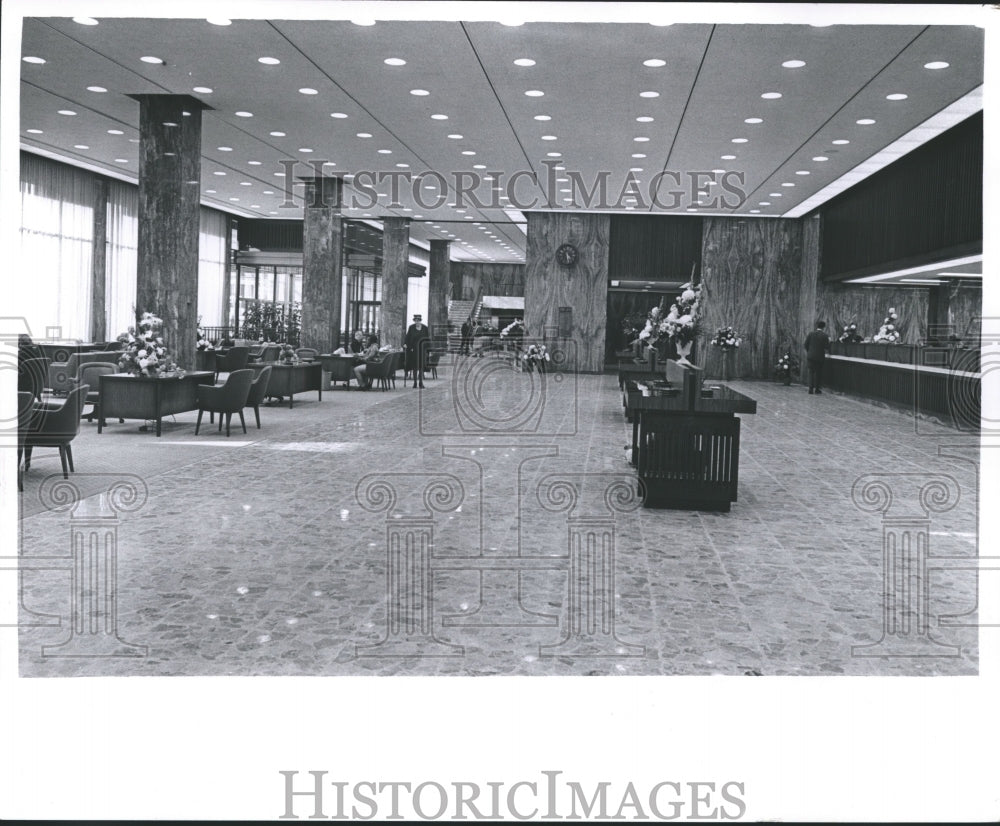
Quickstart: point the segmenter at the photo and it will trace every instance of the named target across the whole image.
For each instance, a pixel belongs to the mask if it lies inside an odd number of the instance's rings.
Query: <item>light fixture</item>
[[[797,170],[795,174],[802,176],[806,176],[811,174],[810,171],[806,170]]]
[[[205,190],[206,194],[216,194],[218,190],[212,189],[207,189]]]
[[[26,130],[26,132],[32,134],[43,134],[43,130],[32,128],[30,128]]]
[[[643,98],[654,98],[659,97],[660,93],[655,91],[644,91],[639,93],[639,96]]]
[[[315,95],[319,93],[316,89],[308,87],[303,87],[298,90],[300,94],[307,95]]]
[[[941,69],[948,68],[950,64],[944,61],[933,61],[928,63],[924,64],[924,68],[933,70],[937,70]]]
[[[744,123],[749,124],[758,124],[763,122],[763,118],[753,117],[748,118],[744,119]]]
[[[35,56],[26,56],[21,59],[25,62],[33,64],[42,64],[46,63],[45,59]]]
[[[638,136],[633,138],[633,142],[647,142],[650,140],[649,137],[643,136]]]
[[[647,155],[643,153],[632,153],[631,156],[634,159],[643,159],[647,157]]]
[[[736,156],[731,154],[728,154],[720,156],[720,159],[725,160],[732,160],[736,159]]]
[[[117,163],[128,163],[128,160],[123,158],[116,158],[113,160]]]
[[[203,86],[197,86],[193,87],[192,91],[196,93],[203,94],[210,94],[213,92],[213,88]]]
[[[450,139],[457,140],[461,140],[464,136],[460,134],[454,133],[453,133],[446,136]]]
[[[892,101],[898,101],[907,99],[908,95],[904,93],[893,93],[886,96],[886,99]]]
[[[761,95],[761,98],[770,100],[773,99],[778,99],[782,97],[782,93],[776,92],[766,92]]]
[[[820,155],[821,156],[815,156],[811,159],[815,162],[824,162],[829,160],[828,156],[824,156]]]
[[[834,145],[846,145],[850,143],[850,141],[846,139],[836,139],[831,142]]]
[[[558,139],[557,136],[553,135],[543,135],[540,139],[547,141],[554,141]]]
[[[551,120],[551,116],[545,115],[536,115],[535,114],[534,119],[538,121],[549,121]]]
[[[780,185],[783,187],[795,187],[795,183],[791,182],[784,182]]]
[[[644,66],[657,68],[662,67],[666,65],[666,61],[661,59],[649,59],[642,62]]]
[[[214,171],[213,174],[217,176],[225,176],[227,172],[223,171]]]
[[[206,18],[206,22],[213,25],[220,26],[228,26],[232,24],[231,20],[227,18],[212,17],[210,18]]]
[[[242,186],[252,186],[252,182],[248,182],[244,181],[239,183]]]
[[[805,61],[797,59],[792,59],[783,62],[782,65],[785,68],[799,68],[805,65]]]
[[[109,129],[106,133],[113,135],[122,135],[125,133],[121,130],[115,129]]]
[[[357,19],[352,19],[350,22],[355,25],[360,26],[373,26],[377,23],[374,19],[370,18],[359,18]]]
[[[360,132],[356,133],[357,138],[367,139],[372,137],[374,136],[370,133],[366,132]]]
[[[388,149],[381,149],[377,150],[379,154],[392,154],[392,150]]]
[[[285,137],[286,133],[282,131],[271,131],[269,134],[274,137]]]
[[[432,113],[431,118],[437,120],[447,120],[448,116],[444,114],[433,114]]]
[[[411,89],[409,94],[416,96],[427,96],[431,93],[429,91],[422,89]]]
[[[77,115],[77,111],[66,109],[58,109],[58,114],[66,116],[73,116]]]
[[[314,150],[311,148],[306,147],[302,147],[297,150],[302,153],[312,153]]]
[[[151,64],[163,64],[164,62],[161,58],[154,56],[143,56],[139,59],[143,62]]]
[[[872,125],[876,123],[875,119],[867,118],[857,119],[856,123],[859,125]]]
[[[90,148],[88,145],[79,144],[75,144],[73,148],[81,150],[86,150]]]
[[[730,140],[732,141],[730,142],[738,144],[747,143],[749,139],[743,138],[734,138]]]
[[[265,65],[279,65],[281,61],[275,57],[266,56],[258,58],[258,62]]]
[[[528,90],[524,92],[525,95],[531,97],[539,97],[544,96],[544,92],[541,90],[536,90]]]
[[[74,22],[75,22],[81,25],[92,26],[98,25],[98,21],[96,19],[89,17],[81,16],[72,18]]]
[[[383,61],[386,65],[393,66],[402,66],[406,65],[406,60],[399,58],[388,58]]]
[[[654,121],[654,118],[650,116],[640,116],[636,118],[636,122],[646,123]]]
[[[752,209],[748,211],[753,214],[758,214],[762,211],[758,209]]]
[[[536,65],[536,61],[526,58],[520,58],[513,61],[515,65],[523,67],[528,67]]]
[[[255,160],[251,160],[247,162],[249,166],[250,165],[259,166],[262,162]]]
[[[248,111],[238,111],[233,114],[238,117],[245,118],[249,118],[253,117],[253,113]]]

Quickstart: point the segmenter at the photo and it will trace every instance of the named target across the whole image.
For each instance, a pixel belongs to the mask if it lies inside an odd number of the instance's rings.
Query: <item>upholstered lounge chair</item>
[[[219,431],[221,431],[223,414],[226,420],[226,436],[230,437],[230,427],[232,415],[238,413],[243,429],[243,433],[247,433],[243,412],[254,376],[254,371],[249,369],[231,371],[224,385],[199,385],[197,390],[199,407],[195,435],[198,435],[204,411],[219,413]]]

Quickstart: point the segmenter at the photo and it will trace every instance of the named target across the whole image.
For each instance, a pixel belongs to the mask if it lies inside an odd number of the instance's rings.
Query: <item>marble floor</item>
[[[330,391],[262,410],[262,428],[226,437],[209,428],[194,436],[194,412],[166,421],[162,438],[139,430],[140,422],[110,423],[103,434],[85,421],[73,447],[77,472],[62,486],[56,451],[38,450],[20,495],[21,583],[20,673],[25,676],[184,675],[965,675],[978,673],[976,614],[977,439],[942,425],[832,392],[812,397],[803,386],[739,380],[730,384],[758,401],[757,415],[742,415],[739,496],[729,513],[645,509],[635,497],[635,476],[623,450],[632,432],[624,420],[616,375],[520,374],[494,359],[463,359],[448,365],[421,391],[401,384],[389,392]],[[908,536],[927,550],[900,579],[884,577],[883,536],[903,553]]]

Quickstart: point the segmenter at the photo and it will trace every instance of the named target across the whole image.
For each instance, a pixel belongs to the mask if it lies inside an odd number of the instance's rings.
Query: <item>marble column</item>
[[[434,239],[430,241],[429,292],[428,323],[437,348],[442,348],[446,345],[449,330],[448,307],[448,293],[450,281],[450,241]]]
[[[194,369],[196,349],[200,206],[201,112],[206,106],[196,99],[185,95],[143,94],[133,96],[140,104],[138,259],[136,310],[138,314],[148,311],[162,318],[165,342],[180,367]]]
[[[323,353],[331,352],[340,346],[341,326],[343,225],[341,211],[342,180],[333,177],[306,178],[303,236],[302,316],[300,346],[314,348]]]
[[[106,260],[108,179],[99,177],[95,181],[93,224],[92,267],[91,318],[90,333],[90,340],[96,342],[107,341],[106,282]],[[123,331],[114,331],[113,335]]]
[[[408,321],[406,316],[408,283],[409,237],[410,218],[386,217],[383,222],[382,288],[381,325],[380,339],[382,344],[401,348]]]

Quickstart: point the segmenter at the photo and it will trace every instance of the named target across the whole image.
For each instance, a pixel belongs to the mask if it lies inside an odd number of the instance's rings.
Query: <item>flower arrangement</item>
[[[724,353],[728,352],[740,346],[742,340],[740,336],[731,326],[727,326],[718,329],[712,341],[712,345],[720,347]]]
[[[203,329],[199,326],[197,329],[197,348],[199,351],[214,350],[214,346],[210,341],[206,339]]]
[[[660,323],[660,331],[664,333],[678,345],[688,344],[694,340],[698,332],[701,295],[701,286],[689,282],[681,286],[682,291],[666,316]]]
[[[153,377],[173,371],[175,367],[174,361],[167,348],[162,337],[163,320],[151,313],[144,312],[136,325],[117,337],[117,341],[122,345],[122,353],[117,364],[122,371],[136,376]]]
[[[863,340],[861,335],[857,331],[857,324],[853,322],[844,327],[844,329],[838,340],[842,343],[859,343]]]
[[[287,343],[282,345],[279,354],[279,359],[284,363],[289,364],[293,364],[298,361],[298,357],[293,346]]]
[[[799,362],[787,349],[778,359],[776,366],[777,377],[782,380],[787,384],[790,383],[792,375],[799,370]]]
[[[872,341],[876,343],[887,343],[896,344],[900,342],[900,334],[897,325],[897,321],[898,317],[894,308],[890,307],[881,327],[878,332],[873,336]]]

